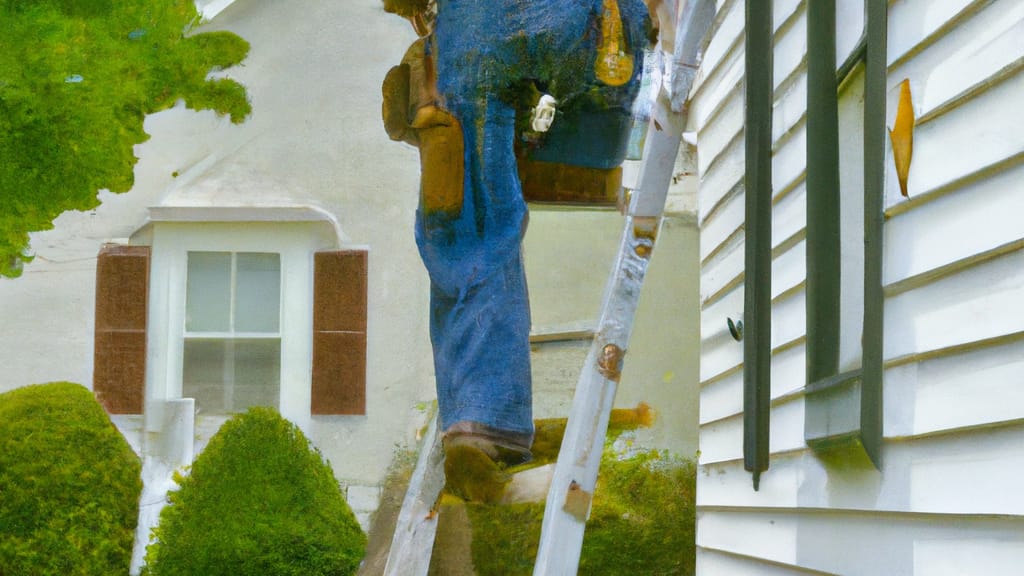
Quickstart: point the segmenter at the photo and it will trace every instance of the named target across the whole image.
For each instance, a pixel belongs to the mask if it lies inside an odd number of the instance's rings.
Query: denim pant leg
[[[530,329],[529,306],[521,258],[516,256],[485,280],[470,287],[462,294],[448,294],[435,284],[431,288],[431,337],[434,348],[438,396],[442,429],[447,430],[457,423],[481,424],[495,432],[504,432],[519,438],[533,436],[530,366],[528,334]]]
[[[530,312],[520,245],[527,211],[521,196],[512,147],[514,109],[501,102],[484,97],[449,103],[449,110],[461,121],[465,143],[464,203],[459,214],[431,213],[422,206],[417,214],[417,243],[431,279],[430,325],[442,430],[462,421],[478,424],[500,433],[529,440],[533,433],[529,338]]]
[[[438,88],[448,110],[460,121],[464,137],[465,169],[462,210],[455,214],[430,213],[421,206],[417,219],[417,243],[431,279],[431,328],[442,430],[464,421],[520,436],[533,434],[529,346],[530,313],[521,253],[521,241],[526,213],[513,149],[515,110],[503,99],[509,87],[526,78],[545,82],[558,95],[586,92],[594,81],[593,65],[602,0],[530,0],[439,0],[435,42]],[[621,0],[633,48],[640,47],[646,10],[640,0]],[[609,105],[626,105],[633,100],[637,77],[618,99],[609,93]]]

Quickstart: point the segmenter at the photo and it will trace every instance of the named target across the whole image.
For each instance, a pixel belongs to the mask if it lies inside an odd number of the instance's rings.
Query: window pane
[[[841,280],[839,346],[839,371],[843,372],[856,369],[861,367],[864,302],[864,205],[865,201],[864,180],[864,86],[865,78],[863,67],[858,67],[839,95],[838,118],[840,129],[839,151],[840,161],[840,258]]]
[[[186,302],[186,331],[195,332],[230,331],[231,254],[218,252],[188,252],[188,259]]]
[[[253,405],[278,407],[280,375],[280,343],[279,339],[265,340],[236,341],[234,348],[234,394],[232,400],[232,411],[243,411]]]
[[[226,378],[225,348],[227,343],[222,340],[186,340],[184,348],[183,377],[183,397],[194,398],[198,409],[204,413],[221,413],[225,412],[224,385]]]
[[[254,405],[278,407],[280,383],[280,343],[279,339],[255,340],[192,340],[185,341],[183,373],[183,397],[193,397],[201,413],[222,413],[241,412]]]
[[[839,0],[836,5],[836,67],[840,66],[849,56],[856,46],[863,33],[865,14],[864,0]]]
[[[235,332],[277,332],[279,328],[280,284],[280,258],[278,254],[264,253],[238,253],[237,257],[235,315]]]

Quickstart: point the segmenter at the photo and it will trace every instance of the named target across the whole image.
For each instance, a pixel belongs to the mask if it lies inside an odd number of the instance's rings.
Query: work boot
[[[528,449],[485,435],[461,432],[448,433],[443,439],[445,459],[446,488],[452,494],[471,502],[494,503],[500,501],[506,486],[511,481],[511,475],[506,471],[508,467],[524,463],[530,460],[531,455]]]

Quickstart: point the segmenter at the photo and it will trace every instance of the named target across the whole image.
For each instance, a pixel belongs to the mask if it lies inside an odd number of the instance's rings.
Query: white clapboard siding
[[[772,218],[772,241],[773,247],[777,247],[784,241],[795,236],[805,228],[806,220],[806,186],[803,180],[799,179],[791,190],[783,196],[779,197],[773,209]]]
[[[749,490],[750,482],[749,474],[744,474],[742,459],[705,464],[698,476],[697,503],[701,507],[800,508],[823,509],[838,508],[863,512],[884,512],[924,514],[1024,514],[1024,492],[1017,490],[1020,478],[1004,472],[1024,467],[1024,429],[1007,427],[992,431],[984,430],[917,438],[887,443],[881,472],[868,468],[837,471],[826,466],[809,450],[799,450],[773,456],[770,469],[763,474],[759,491]]]
[[[742,345],[731,338],[727,324],[727,319],[742,320],[744,301],[743,286],[741,285],[701,311],[701,344],[700,381],[704,382],[740,365],[743,359]]]
[[[705,93],[710,83],[715,80],[716,74],[721,74],[725,67],[724,63],[742,55],[742,37],[744,30],[744,0],[725,0],[718,3],[716,17],[711,30],[712,38],[703,56],[701,67],[691,92],[692,100],[711,99]],[[776,0],[773,4],[773,25],[777,38],[786,33],[788,28],[792,26],[794,18],[800,15],[798,9],[802,12],[802,0]],[[783,78],[777,75],[776,85]]]
[[[734,187],[742,185],[744,173],[743,139],[739,138],[732,141],[726,151],[719,155],[717,161],[709,167],[709,171],[701,174],[699,187],[701,192],[698,202],[698,217],[700,222],[704,221],[712,210],[716,210],[717,205],[732,191]]]
[[[699,442],[700,456],[699,461],[701,465],[743,459],[743,415],[732,417],[706,424],[701,427]],[[800,395],[772,405],[770,418],[773,424],[770,430],[769,446],[772,453],[805,449],[803,433],[804,409],[804,398]]]
[[[709,303],[713,297],[721,297],[720,292],[727,286],[733,284],[740,280],[744,270],[745,244],[743,234],[739,234],[732,239],[706,265],[702,267],[700,285],[702,303]]]
[[[807,39],[806,14],[802,2],[799,6],[799,12],[795,12],[785,28],[775,35],[774,39],[773,72],[773,85],[776,89],[786,81],[801,68],[806,55]]]
[[[744,226],[745,210],[745,194],[741,189],[734,193],[728,195],[714,214],[703,223],[700,240],[701,261],[704,266],[709,265],[712,257],[729,247]],[[776,203],[772,213],[772,245],[774,249],[800,235],[805,228],[806,218],[806,187],[802,178],[798,178],[787,192],[776,194]]]
[[[783,86],[776,92],[773,104],[773,119],[772,124],[773,142],[778,141],[804,119],[806,111],[807,93],[807,82],[805,66],[794,71],[795,75],[790,82]]]
[[[791,186],[804,175],[806,166],[806,122],[800,122],[792,128],[785,138],[781,139],[777,144],[773,156],[772,187],[774,191],[779,191]]]
[[[909,175],[908,188],[911,196],[929,193],[983,170],[1006,159],[1024,152],[1024,133],[1019,128],[1024,125],[1024,106],[1019,105],[1024,91],[1024,74],[1018,73],[937,118],[915,128],[913,159]],[[887,179],[886,207],[904,202],[895,181],[895,170],[890,170]],[[899,78],[890,78],[892,84],[890,108],[894,110]]]
[[[887,438],[901,438],[934,434],[949,430],[976,428],[1002,422],[1024,421],[1024,387],[1021,376],[1024,372],[1024,335],[1005,343],[891,367],[885,371],[884,431]],[[702,388],[700,417],[701,424],[737,415],[742,412],[743,396],[742,371],[737,371]],[[805,347],[801,344],[780,351],[773,355],[771,363],[772,399],[799,392],[805,377]]]
[[[711,123],[705,125],[698,135],[701,146],[697,165],[699,173],[703,174],[728,147],[732,141],[742,136],[744,117],[744,96],[741,84],[735,86],[724,96],[723,106],[716,109]]]
[[[698,547],[696,555],[696,569],[698,574],[742,576],[834,576],[830,573],[804,569],[796,566],[766,563],[761,559]]]
[[[891,70],[890,74],[895,78],[910,78],[915,92],[915,108],[920,118],[926,118],[947,105],[968,89],[986,84],[1008,67],[1012,67],[1024,57],[1024,3],[1010,1],[1010,7],[996,3],[983,7],[972,17],[940,37],[920,53]]]
[[[772,317],[780,321],[772,322],[771,330],[772,336],[771,346],[773,350],[784,344],[792,342],[805,336],[806,312],[806,299],[804,289],[790,291],[787,295],[772,302]]]
[[[716,16],[712,26],[712,37],[704,52],[700,70],[692,88],[692,93],[696,94],[706,89],[707,82],[713,79],[715,74],[721,73],[721,65],[728,57],[730,50],[742,34],[744,26],[744,5],[742,0],[727,0],[719,3],[716,10]]]
[[[856,47],[864,32],[865,16],[863,0],[849,1],[840,0],[836,5],[836,67],[840,66],[849,56]]]
[[[700,234],[700,259],[705,265],[709,256],[717,251],[722,250],[724,244],[744,226],[745,212],[745,195],[740,191],[727,198],[713,216],[704,222]]]
[[[786,565],[796,565],[845,576],[913,575],[958,576],[979,574],[1006,576],[1017,575],[1024,559],[1024,524],[1018,519],[937,515],[931,516],[910,516],[888,515],[881,517],[856,513],[840,514],[810,511],[798,514],[779,511],[745,511],[707,510],[702,513],[697,538],[698,546],[766,560]]]
[[[701,223],[723,202],[723,198],[739,183],[742,175],[742,127],[743,115],[741,82],[744,67],[742,47],[727,55],[726,70],[719,73],[695,91],[693,106],[701,147],[698,154],[698,169],[701,176],[702,193],[698,203],[698,216]],[[778,90],[776,108],[780,116],[772,123],[776,145],[790,151],[778,160],[781,174],[773,179],[773,187],[778,190],[788,187],[803,171],[802,153],[806,146],[805,131],[802,125],[803,114],[796,109],[807,99],[799,87],[807,85],[802,79],[804,58],[806,51],[806,19],[801,4],[790,2],[791,6],[800,8],[800,12],[784,21],[776,9],[776,23],[785,22],[786,26],[778,31],[776,38],[776,56],[774,60],[774,84]],[[795,74],[801,75],[784,87],[778,88]],[[742,32],[742,4],[738,3],[739,20]],[[802,159],[797,164],[790,161],[795,153]],[[716,53],[709,48],[710,59],[715,62]],[[712,41],[713,46],[717,40],[717,35]]]
[[[706,306],[711,304],[741,282],[743,278],[745,253],[745,239],[743,233],[738,233],[727,242],[704,266],[701,273],[701,302]],[[784,293],[793,290],[806,279],[806,243],[798,236],[788,241],[785,247],[779,247],[773,254],[771,296],[774,300]]]
[[[723,378],[713,381],[702,388],[700,404],[700,423],[704,424],[741,414],[743,409],[743,371],[736,371]],[[770,365],[772,390],[771,397],[777,398],[797,392],[803,388],[806,371],[805,346],[801,343],[773,354]],[[736,342],[737,347],[742,345]]]
[[[983,426],[994,423],[1024,420],[1024,334],[1001,344],[928,359],[892,367],[885,371],[885,434],[891,437],[904,437],[936,433],[946,430]]]
[[[911,55],[951,23],[962,19],[978,8],[988,3],[989,0],[897,0],[890,3],[887,48],[889,66]]]
[[[922,275],[963,260],[1020,242],[1024,237],[1024,192],[1020,185],[1024,180],[1024,163],[995,175],[966,185],[954,192],[891,218],[886,226],[884,242],[885,258],[884,283],[891,285]]]
[[[806,281],[806,241],[801,239],[786,249],[773,255],[771,295],[773,299],[779,298],[785,293],[794,290]]]
[[[742,347],[731,338],[727,325],[727,319],[737,320],[742,318],[743,302],[743,285],[741,284],[723,297],[703,310],[701,314],[701,338],[702,354],[700,370],[700,382],[705,382],[741,365],[743,360]],[[805,335],[806,300],[803,289],[792,291],[772,302],[772,318],[790,318],[789,322],[772,322],[772,340],[771,345],[773,349],[791,344]]]
[[[956,274],[887,299],[884,342],[886,360],[910,356],[1024,332],[1024,250],[1019,250],[977,265]]]
[[[700,424],[704,424],[739,414],[743,409],[743,371],[736,371],[722,378],[713,381],[701,387],[699,415]]]
[[[704,96],[693,100],[692,111],[692,118],[699,127],[707,126],[725,104],[725,100],[730,93],[741,87],[744,71],[744,54],[741,47],[729,53],[718,69],[702,86]]]
[[[909,575],[1018,574],[1024,562],[1024,490],[1018,489],[1024,463],[1024,197],[1024,3],[1013,0],[891,0],[889,18],[888,125],[892,126],[901,82],[909,78],[917,120],[908,199],[900,196],[889,149],[886,158],[883,282],[885,289],[882,471],[824,463],[804,442],[806,223],[806,15],[803,1],[775,2],[775,99],[773,111],[772,324],[770,463],[756,492],[743,465],[743,344],[729,337],[725,320],[743,317],[744,213],[742,119],[743,54],[741,0],[723,2],[719,31],[727,34],[712,40],[718,65],[692,94],[701,186],[698,192],[701,270],[700,465],[698,476],[698,574],[778,574]],[[862,31],[861,2],[840,2],[837,61],[843,61]],[[844,191],[862,189],[857,138],[846,132],[841,166]],[[859,120],[850,100],[861,90],[856,80],[844,87],[841,120],[848,131],[856,131]]]
[[[736,154],[738,146],[742,143],[743,104],[741,90],[735,90],[729,97],[728,103],[706,131],[699,133],[701,145],[698,161],[700,173],[704,174],[709,165],[721,158],[723,154]],[[702,261],[724,241],[742,227],[744,215],[744,202],[742,193],[733,193],[729,190],[702,222],[701,251]],[[803,109],[806,103],[806,85],[805,76],[801,75],[796,83],[784,92],[776,102],[774,110],[773,140],[777,142],[792,136],[792,132],[797,129],[804,119]],[[773,247],[796,232],[804,226],[802,218],[797,228],[791,227],[797,220],[789,219],[790,226],[781,226],[782,236],[773,225]],[[794,209],[805,215],[806,207],[788,206],[796,202],[789,202],[786,207]],[[780,215],[773,214],[773,220],[788,214],[780,207],[773,212],[784,212]],[[782,188],[775,191],[782,198],[791,188]]]

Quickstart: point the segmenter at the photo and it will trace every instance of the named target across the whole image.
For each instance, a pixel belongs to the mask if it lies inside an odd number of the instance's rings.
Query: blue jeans
[[[432,212],[421,205],[417,213],[416,240],[431,280],[430,324],[442,431],[465,421],[518,438],[531,438],[533,431],[529,340],[530,310],[520,246],[528,214],[521,192],[513,143],[516,131],[515,86],[528,80],[563,103],[595,93],[594,59],[600,34],[601,0],[439,0],[434,44],[438,91],[447,110],[461,122],[464,145],[463,201],[460,212]],[[604,108],[619,108],[627,116],[639,82],[638,75],[646,36],[647,10],[640,0],[618,0],[630,51],[638,63],[632,80],[622,88],[603,90],[600,99]]]

